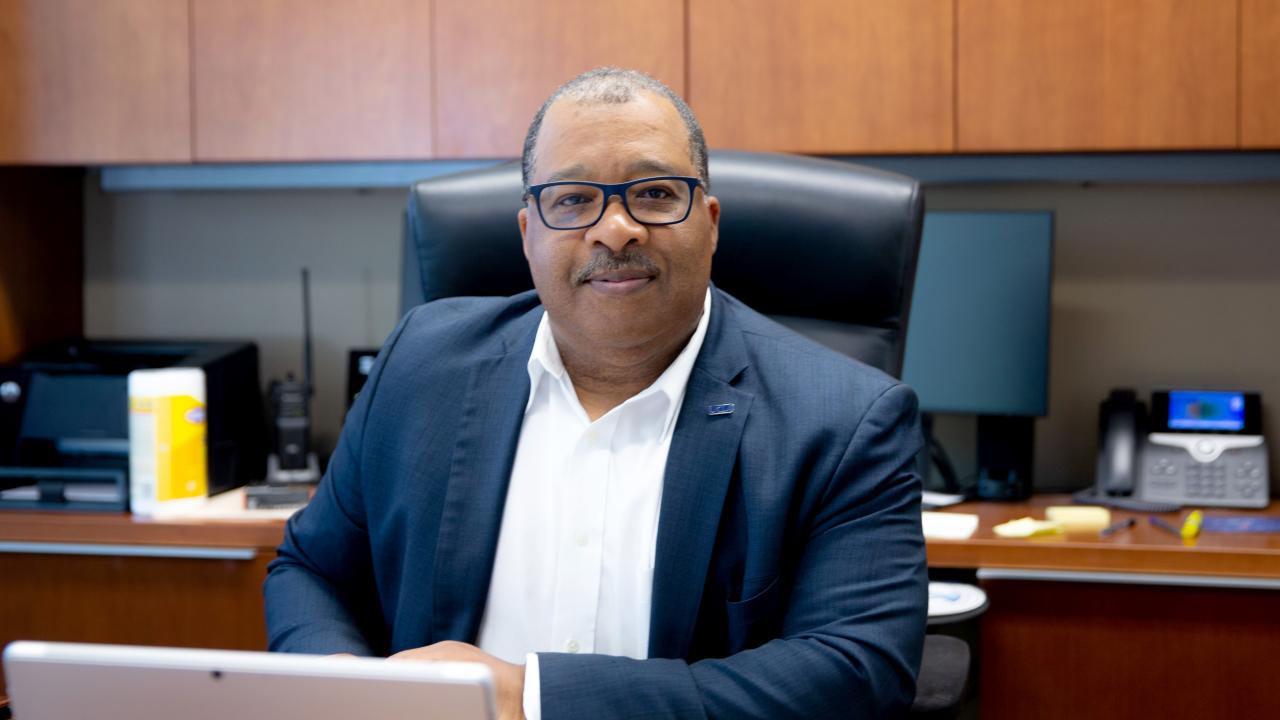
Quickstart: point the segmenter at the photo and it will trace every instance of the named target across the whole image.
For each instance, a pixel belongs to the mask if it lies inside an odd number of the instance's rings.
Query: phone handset
[[[1147,431],[1145,404],[1138,399],[1135,391],[1127,389],[1115,389],[1101,405],[1099,412],[1099,435],[1096,471],[1096,486],[1076,493],[1072,498],[1077,503],[1101,505],[1141,512],[1169,512],[1181,509],[1177,504],[1147,502],[1142,500],[1138,481],[1141,474],[1142,450]]]
[[[1137,399],[1136,391],[1119,389],[1111,392],[1110,397],[1101,404],[1099,415],[1099,443],[1096,470],[1096,480],[1099,493],[1111,496],[1129,496],[1134,493],[1141,464],[1142,437],[1145,431],[1145,405]]]

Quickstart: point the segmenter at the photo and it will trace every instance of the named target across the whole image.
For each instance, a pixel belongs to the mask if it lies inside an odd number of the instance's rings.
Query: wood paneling
[[[944,152],[953,150],[953,0],[827,0],[791,3],[768,0],[698,0],[689,4],[690,42],[689,96],[711,146],[813,153]]]
[[[1247,148],[1280,148],[1280,0],[1242,0],[1241,43],[1241,146]]]
[[[431,127],[430,2],[415,0],[192,0],[195,158],[199,161],[367,160],[427,158],[431,156]]]
[[[184,559],[27,554],[0,554],[0,574],[5,588],[0,594],[0,646],[17,639],[258,650],[266,649],[265,622],[261,586],[274,553],[263,552],[251,560]]]
[[[81,334],[83,325],[83,173],[80,169],[60,168],[0,168],[0,363],[9,362],[26,350],[48,341]]]
[[[167,0],[0,0],[0,163],[78,164],[144,162],[184,162],[190,160],[188,4]]]
[[[985,580],[982,584],[991,606],[980,622],[980,716],[985,720],[1034,717],[1040,720],[1131,720],[1138,717],[1177,720],[1280,717],[1280,693],[1275,693],[1272,665],[1275,649],[1280,643],[1280,623],[1276,623],[1277,591],[1198,587],[1174,587]]]
[[[536,2],[512,2],[505,0],[437,0],[433,45],[436,73],[437,156],[442,157],[519,157],[524,136],[536,110],[554,89],[585,70],[606,64],[644,70],[680,93],[684,93],[684,0],[649,0],[637,3],[590,0],[540,0]]]
[[[1237,146],[1237,3],[1212,0],[958,0],[958,149],[962,151],[1061,151],[1231,148]]]

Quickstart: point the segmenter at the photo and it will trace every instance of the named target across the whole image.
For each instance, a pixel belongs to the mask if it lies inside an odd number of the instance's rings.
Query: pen
[[[1136,520],[1133,518],[1129,518],[1115,523],[1101,530],[1100,533],[1103,536],[1109,536],[1119,531],[1131,528],[1136,524]]]
[[[1176,537],[1181,538],[1182,534],[1180,529],[1161,518],[1154,516],[1149,516],[1148,520],[1152,525],[1169,533]]]

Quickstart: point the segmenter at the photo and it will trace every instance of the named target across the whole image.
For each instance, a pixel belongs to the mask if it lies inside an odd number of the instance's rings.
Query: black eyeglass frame
[[[574,230],[590,228],[599,222],[607,209],[611,197],[615,195],[619,196],[626,212],[637,223],[648,226],[665,226],[683,223],[690,215],[697,188],[705,186],[699,178],[686,176],[672,176],[647,177],[621,183],[609,184],[580,180],[570,180],[556,181],[529,186],[525,198],[532,196],[543,225],[552,230]],[[635,185],[660,180],[676,180],[685,182],[689,187],[689,201],[684,214],[679,219],[666,222],[647,222],[639,220],[630,209],[625,191]],[[546,188],[565,185],[585,185],[600,189],[604,194],[598,216],[590,223],[569,227],[560,227],[553,225],[546,220],[540,201],[540,195]]]

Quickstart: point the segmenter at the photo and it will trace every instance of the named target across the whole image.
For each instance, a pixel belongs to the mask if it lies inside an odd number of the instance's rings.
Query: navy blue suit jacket
[[[913,464],[922,442],[914,393],[887,375],[827,350],[775,324],[714,287],[711,320],[679,413],[664,476],[653,583],[649,659],[547,653],[539,655],[543,717],[867,717],[898,713],[911,703],[922,646],[927,600],[924,547],[919,518],[919,480]],[[507,298],[459,298],[433,302],[410,311],[391,335],[349,417],[316,498],[291,520],[265,586],[270,648],[283,651],[383,655],[444,640],[475,642],[483,615],[506,494],[529,388],[526,366],[542,308],[533,292]],[[708,406],[730,404],[732,414],[709,414]]]

